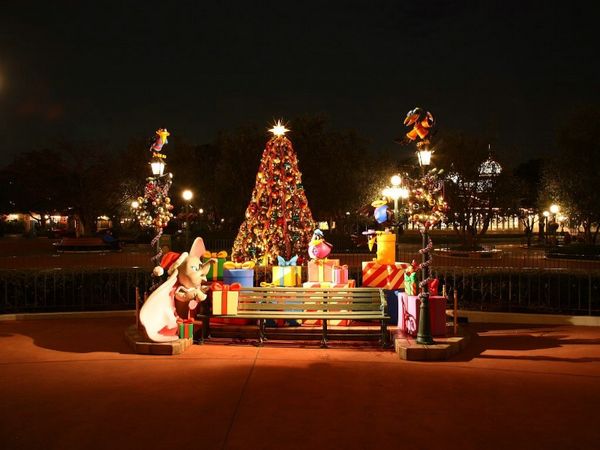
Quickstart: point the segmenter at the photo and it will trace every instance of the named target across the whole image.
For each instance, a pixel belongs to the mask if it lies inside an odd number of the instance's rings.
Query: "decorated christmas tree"
[[[245,213],[246,220],[241,225],[232,250],[232,259],[236,261],[254,260],[266,264],[273,263],[279,255],[288,260],[295,255],[305,255],[315,226],[302,183],[297,157],[291,142],[285,135],[288,130],[279,122],[270,130],[274,135],[267,143],[262,156],[250,202]]]

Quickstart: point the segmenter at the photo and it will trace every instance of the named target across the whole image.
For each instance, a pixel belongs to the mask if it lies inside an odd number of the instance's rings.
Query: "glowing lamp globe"
[[[166,164],[161,159],[157,159],[150,162],[152,173],[155,176],[162,176],[164,172],[164,169]]]
[[[417,153],[419,161],[420,166],[429,166],[431,163],[431,157],[433,152],[431,150],[427,149],[419,149]]]

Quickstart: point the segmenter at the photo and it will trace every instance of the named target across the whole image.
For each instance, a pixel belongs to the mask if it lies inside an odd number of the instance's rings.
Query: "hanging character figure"
[[[163,146],[168,143],[167,137],[171,135],[166,128],[161,128],[156,131],[156,137],[150,148],[150,151],[157,153],[161,152]]]
[[[405,136],[405,137],[396,141],[401,143],[412,142],[418,139],[424,140],[428,137],[435,122],[433,116],[430,112],[426,111],[419,107],[417,107],[408,112],[404,122],[404,126],[412,126],[412,128]]]
[[[169,278],[155,290],[144,303],[140,311],[140,321],[143,325],[150,340],[157,342],[166,342],[178,340],[178,320],[186,320],[195,317],[195,311],[200,302],[206,300],[208,287],[203,285],[207,280],[206,276],[214,259],[210,259],[202,264],[200,259],[206,250],[202,238],[195,238],[189,253],[185,252],[181,254],[170,252],[163,257],[160,265],[154,269],[154,275],[161,276],[166,268]]]

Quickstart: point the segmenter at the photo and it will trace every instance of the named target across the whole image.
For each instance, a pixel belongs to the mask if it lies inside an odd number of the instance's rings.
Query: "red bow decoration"
[[[214,282],[211,287],[211,290],[216,291],[237,291],[241,290],[242,285],[238,282],[230,284],[231,285],[224,284],[220,282]]]

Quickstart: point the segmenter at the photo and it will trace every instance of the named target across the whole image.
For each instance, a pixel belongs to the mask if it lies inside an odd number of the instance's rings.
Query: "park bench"
[[[261,288],[241,288],[239,293],[238,310],[237,315],[220,315],[216,317],[258,319],[259,345],[266,341],[265,321],[270,319],[275,320],[281,319],[288,320],[321,320],[322,324],[321,347],[327,347],[328,337],[327,320],[380,321],[380,342],[383,347],[387,346],[387,322],[391,319],[387,314],[387,304],[382,290],[377,288],[305,288],[283,287],[263,287]]]
[[[67,252],[98,251],[105,251],[116,250],[115,248],[105,242],[99,237],[81,237],[77,238],[63,238],[54,244],[56,247],[57,251]]]

